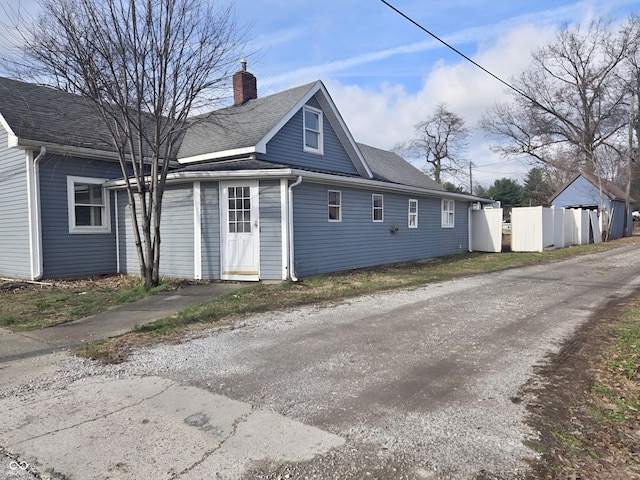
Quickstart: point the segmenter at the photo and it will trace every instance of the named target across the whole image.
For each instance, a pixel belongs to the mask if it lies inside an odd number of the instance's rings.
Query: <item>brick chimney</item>
[[[257,99],[257,81],[255,76],[247,71],[247,61],[243,59],[241,62],[242,67],[240,71],[236,72],[233,77],[234,105],[241,105],[252,99]]]

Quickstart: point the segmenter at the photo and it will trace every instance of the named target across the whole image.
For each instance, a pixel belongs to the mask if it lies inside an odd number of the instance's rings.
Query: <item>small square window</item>
[[[383,195],[379,194],[372,194],[372,218],[373,222],[383,222]]]
[[[107,190],[101,185],[107,180],[92,178],[67,176],[67,183],[68,215],[69,233],[75,234],[88,233],[107,233],[111,232],[110,223],[109,196]]]
[[[408,209],[408,228],[418,228],[418,200],[410,199]]]
[[[455,224],[455,204],[454,200],[442,199],[442,222],[441,226],[444,228],[454,228]]]
[[[341,222],[341,192],[329,190],[328,193],[328,220],[331,222]]]
[[[310,107],[304,107],[303,109],[304,151],[323,155],[323,138],[322,111],[314,109]]]

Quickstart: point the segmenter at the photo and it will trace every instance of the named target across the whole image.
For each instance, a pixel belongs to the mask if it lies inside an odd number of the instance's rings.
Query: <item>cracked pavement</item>
[[[238,478],[254,461],[265,460],[280,462],[308,460],[344,443],[340,437],[268,411],[254,409],[251,405],[193,387],[156,377],[128,379],[113,379],[94,377],[73,382],[61,391],[52,391],[26,398],[11,397],[1,404],[0,416],[3,420],[0,436],[3,445],[10,445],[10,450],[33,467],[55,465],[69,478],[88,479],[123,478],[166,478],[180,480],[210,478]],[[46,460],[46,465],[40,465],[40,459]]]

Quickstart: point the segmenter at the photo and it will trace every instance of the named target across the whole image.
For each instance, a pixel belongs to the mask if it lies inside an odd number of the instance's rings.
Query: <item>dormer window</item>
[[[305,106],[303,109],[304,139],[304,151],[322,155],[323,153],[323,117],[321,111],[310,107]]]

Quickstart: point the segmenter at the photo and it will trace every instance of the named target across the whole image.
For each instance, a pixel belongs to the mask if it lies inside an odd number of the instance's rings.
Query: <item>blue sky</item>
[[[318,2],[295,0],[236,0],[236,14],[240,23],[248,27],[248,69],[257,76],[260,96],[319,79],[324,82],[356,140],[387,150],[413,136],[413,125],[430,114],[438,103],[445,102],[473,128],[484,111],[496,101],[505,98],[505,87],[444,47],[378,0],[325,0]],[[445,0],[441,1],[389,0],[391,4],[499,76],[507,80],[527,66],[531,51],[552,39],[559,26],[584,22],[601,15],[621,20],[634,11],[640,12],[640,2],[625,0],[515,0]],[[530,166],[524,160],[507,162],[489,150],[494,141],[477,132],[473,135],[468,157],[474,164],[474,182],[488,187],[496,178],[507,177],[521,181]],[[35,12],[35,0],[0,0],[1,5],[21,5],[28,11]]]

